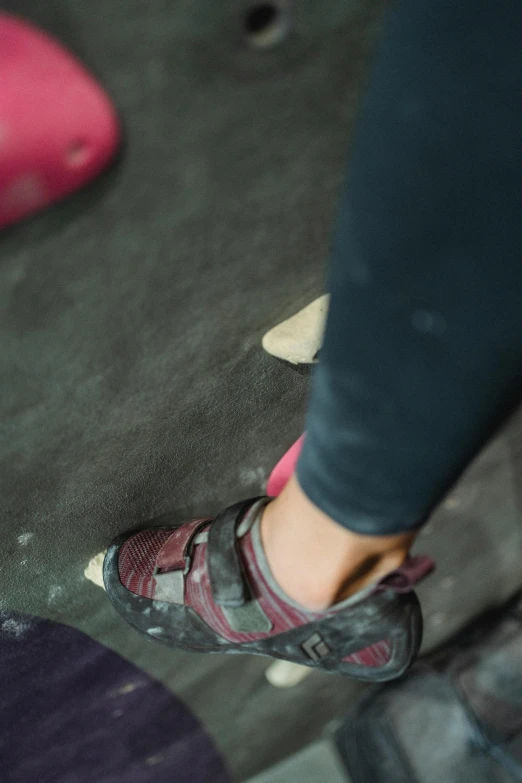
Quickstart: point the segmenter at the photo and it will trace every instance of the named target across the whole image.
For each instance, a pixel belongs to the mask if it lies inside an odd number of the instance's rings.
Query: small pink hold
[[[278,462],[270,475],[267,484],[267,495],[274,497],[278,496],[286,485],[294,472],[302,447],[306,435],[302,435],[290,448]]]

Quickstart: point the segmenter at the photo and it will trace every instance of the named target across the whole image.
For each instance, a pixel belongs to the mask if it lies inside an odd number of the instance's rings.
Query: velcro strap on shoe
[[[207,555],[207,563],[213,598],[218,605],[231,608],[243,606],[250,599],[250,590],[243,570],[236,530],[245,513],[259,498],[254,498],[233,505],[218,514],[209,527],[209,533]]]
[[[397,593],[408,593],[422,580],[430,574],[435,568],[435,563],[428,555],[418,555],[409,558],[404,562],[402,566],[389,574],[382,579],[377,586],[376,591],[392,590]]]
[[[156,562],[156,572],[176,571],[177,570],[184,571],[187,565],[187,560],[190,550],[190,545],[200,529],[210,521],[207,519],[199,519],[183,524],[169,537],[159,553]]]

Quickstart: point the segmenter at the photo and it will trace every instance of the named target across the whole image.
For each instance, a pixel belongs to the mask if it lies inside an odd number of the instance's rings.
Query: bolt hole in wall
[[[269,49],[283,42],[288,35],[290,28],[290,8],[288,2],[273,0],[273,2],[254,4],[247,8],[244,17],[244,33],[247,43],[255,49]]]

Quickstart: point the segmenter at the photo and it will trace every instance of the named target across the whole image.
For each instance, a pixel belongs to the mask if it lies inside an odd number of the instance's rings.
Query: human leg
[[[266,511],[263,523],[265,545],[275,574],[287,591],[311,606],[323,603],[375,579],[388,563],[404,558],[417,529],[520,397],[522,370],[522,244],[520,183],[522,179],[522,113],[518,99],[522,89],[521,10],[509,2],[404,1],[393,14],[359,125],[349,180],[341,202],[330,277],[331,302],[320,364],[316,370],[307,420],[307,435],[294,479]],[[321,551],[332,566],[315,571],[315,581],[308,576]]]

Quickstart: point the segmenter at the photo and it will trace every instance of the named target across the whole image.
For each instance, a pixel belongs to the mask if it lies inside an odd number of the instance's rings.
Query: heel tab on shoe
[[[392,572],[383,578],[377,585],[376,591],[392,590],[397,593],[409,593],[420,582],[433,572],[436,566],[432,558],[426,555],[416,555],[408,558],[401,567]]]

